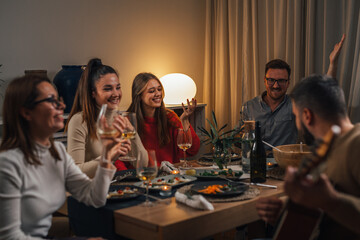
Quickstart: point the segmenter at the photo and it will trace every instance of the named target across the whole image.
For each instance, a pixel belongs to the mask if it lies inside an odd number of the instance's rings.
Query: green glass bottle
[[[260,125],[258,121],[256,121],[255,126],[255,141],[252,147],[251,153],[250,156],[250,178],[251,182],[256,183],[261,183],[266,181],[266,154],[265,150],[264,145],[261,138],[261,130]]]

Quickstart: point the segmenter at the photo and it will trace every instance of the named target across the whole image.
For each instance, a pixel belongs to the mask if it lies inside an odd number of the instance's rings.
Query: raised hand
[[[180,117],[181,123],[182,121],[183,129],[186,131],[190,126],[189,118],[194,112],[196,108],[197,104],[197,100],[194,98],[192,98],[191,103],[187,98],[187,108],[185,108],[185,106],[182,102],[183,113]]]
[[[333,51],[331,52],[329,56],[330,62],[330,63],[333,62],[333,63],[337,61],[342,47],[346,36],[347,35],[343,34],[341,39],[339,43],[335,44]]]
[[[193,98],[192,97],[191,103],[187,98],[187,108],[185,108],[185,106],[182,102],[183,113],[180,118],[180,119],[184,118],[188,118],[195,110],[197,105],[197,100]]]
[[[340,54],[344,41],[347,35],[343,34],[341,39],[339,43],[335,44],[333,51],[330,53],[329,58],[330,62],[327,74],[328,75],[334,78],[336,78],[337,69],[338,63],[338,58]]]

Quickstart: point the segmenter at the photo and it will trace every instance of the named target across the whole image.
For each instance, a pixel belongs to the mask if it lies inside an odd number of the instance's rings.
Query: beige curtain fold
[[[221,126],[227,122],[232,129],[238,124],[241,105],[259,94],[265,90],[263,79],[266,61],[276,58],[281,58],[288,62],[293,68],[291,79],[298,78],[303,72],[304,67],[302,63],[305,54],[301,51],[303,43],[301,38],[303,26],[303,1],[283,0],[262,1],[246,0],[207,0],[207,17],[206,22],[205,57],[204,102],[208,103],[206,116],[210,119],[210,114],[213,109]]]
[[[351,118],[353,122],[359,122],[360,120],[360,18],[358,18],[356,34],[354,52],[354,59],[353,61],[350,88],[349,97],[349,101],[348,105],[350,118]],[[360,16],[360,12],[359,10],[359,14]]]
[[[306,51],[305,64],[305,76],[315,73],[326,73],[328,67],[329,61],[328,57],[334,46],[340,39],[342,34],[346,33],[346,38],[339,60],[337,78],[344,91],[351,120],[355,123],[360,121],[360,100],[359,95],[360,91],[360,75],[357,74],[358,69],[359,49],[360,34],[359,17],[360,1],[356,0],[348,0],[344,1],[336,0],[308,0],[306,3],[306,15],[305,47]]]
[[[350,114],[354,121],[360,121],[360,114],[355,110],[360,103],[358,92],[360,83],[359,74],[354,68],[359,66],[359,48],[358,24],[360,1],[354,0],[207,0],[206,31],[205,45],[204,102],[208,104],[207,108],[206,117],[210,119],[210,114],[213,109],[221,126],[227,122],[232,129],[239,123],[241,105],[245,102],[260,94],[265,90],[263,81],[265,64],[271,59],[278,58],[285,60],[290,64],[292,71],[289,91],[302,78],[313,73],[326,73],[329,62],[328,56],[336,42],[340,40],[342,33],[346,32],[347,38],[339,60],[338,77],[340,83],[343,88],[349,104]]]

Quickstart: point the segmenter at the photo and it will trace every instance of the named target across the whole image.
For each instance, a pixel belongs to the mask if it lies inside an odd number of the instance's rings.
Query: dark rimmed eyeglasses
[[[279,79],[269,78],[265,78],[267,82],[268,85],[274,85],[276,81],[278,84],[278,85],[282,86],[286,85],[286,84],[288,81],[288,79]]]
[[[59,106],[64,106],[64,101],[63,103],[62,99],[57,99],[53,96],[46,98],[36,101],[32,104],[34,106],[40,103],[44,102],[48,102],[52,104],[55,109],[57,109],[61,107]]]

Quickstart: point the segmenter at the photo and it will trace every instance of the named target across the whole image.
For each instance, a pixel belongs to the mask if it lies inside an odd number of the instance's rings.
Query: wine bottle
[[[266,154],[264,146],[261,137],[261,130],[260,125],[258,121],[256,121],[255,126],[255,141],[252,147],[251,153],[250,156],[250,178],[251,182],[256,183],[261,183],[266,181]]]
[[[255,121],[244,121],[244,132],[242,138],[241,146],[242,152],[242,169],[244,173],[250,173],[250,156],[252,148],[253,143],[255,139]]]

